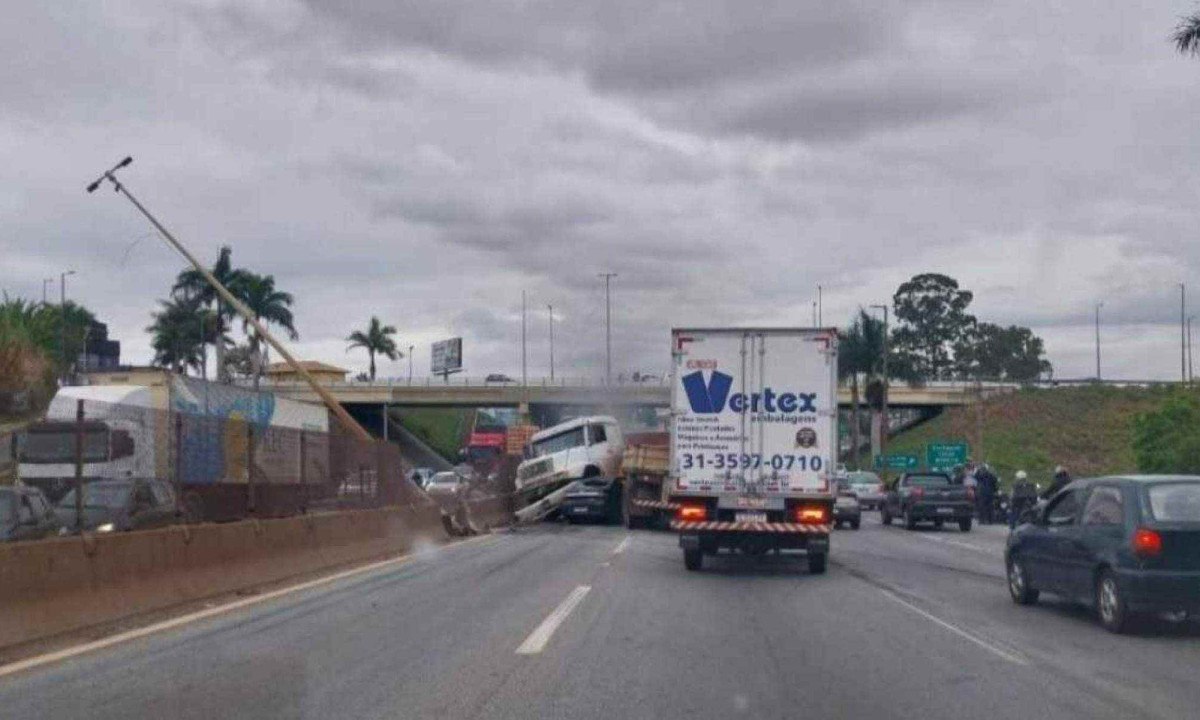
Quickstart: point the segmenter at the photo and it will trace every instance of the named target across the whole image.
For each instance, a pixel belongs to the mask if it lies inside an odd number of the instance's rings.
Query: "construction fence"
[[[407,478],[411,470],[395,445],[380,441],[362,442],[328,421],[324,409],[309,405],[308,412],[292,417],[235,408],[219,416],[145,407],[142,403],[120,403],[58,397],[52,402],[45,419],[17,430],[0,451],[0,466],[13,468],[22,483],[40,488],[52,503],[57,503],[78,484],[136,478],[152,478],[167,481],[173,488],[178,511],[189,521],[225,521],[253,517],[284,517],[317,510],[356,509],[429,503],[428,498]]]

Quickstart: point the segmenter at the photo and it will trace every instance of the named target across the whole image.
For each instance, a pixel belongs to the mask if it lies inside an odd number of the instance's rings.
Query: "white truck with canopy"
[[[756,556],[770,551],[805,550],[811,573],[824,573],[829,550],[837,447],[837,330],[808,329],[675,329],[672,333],[673,366],[670,435],[670,496],[677,508],[671,525],[678,533],[687,569],[700,570],[704,557],[728,548]]]

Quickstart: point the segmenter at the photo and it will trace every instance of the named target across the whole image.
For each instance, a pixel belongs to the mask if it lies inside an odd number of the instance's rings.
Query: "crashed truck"
[[[515,483],[518,510],[515,514],[518,521],[531,522],[547,517],[556,511],[562,503],[569,486],[575,481],[595,477],[615,477],[619,474],[625,447],[625,436],[617,420],[609,416],[586,416],[567,421],[538,432],[531,437],[526,448],[527,459],[518,466]]]

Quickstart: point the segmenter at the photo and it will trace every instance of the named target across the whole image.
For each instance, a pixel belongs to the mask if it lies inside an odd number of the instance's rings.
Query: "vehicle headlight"
[[[111,532],[115,530],[114,524],[110,522],[111,523],[105,523],[98,526],[95,531],[99,533],[106,533]]]

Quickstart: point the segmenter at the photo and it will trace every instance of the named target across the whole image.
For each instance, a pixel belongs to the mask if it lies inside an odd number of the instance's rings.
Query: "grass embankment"
[[[1026,469],[1032,480],[1045,484],[1051,476],[1055,465],[1062,464],[1076,477],[1137,471],[1132,448],[1132,423],[1136,414],[1157,409],[1177,389],[1168,387],[1122,388],[1103,386],[1083,386],[1048,389],[1028,389],[989,399],[978,410],[978,424],[982,431],[982,441],[977,435],[977,409],[973,406],[951,408],[938,417],[892,439],[887,452],[916,454],[924,461],[926,443],[944,441],[970,443],[972,458],[990,463],[1006,486],[1017,469]]]
[[[403,410],[401,417],[401,424],[418,437],[444,458],[453,463],[458,462],[458,453],[470,428],[470,421],[473,410],[461,408],[416,408]]]

